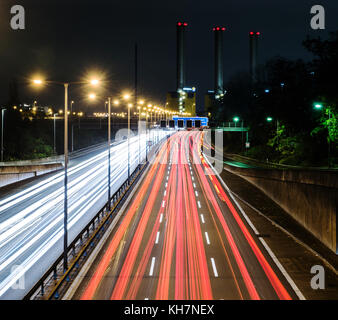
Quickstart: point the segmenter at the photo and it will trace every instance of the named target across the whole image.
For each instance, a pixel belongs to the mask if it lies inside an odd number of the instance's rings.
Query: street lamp
[[[238,121],[240,120],[239,117],[234,117],[233,120],[235,124],[235,128],[236,126]]]
[[[328,145],[328,167],[329,169],[331,165],[330,161],[331,155],[331,145],[330,134],[328,131],[328,139],[327,137]],[[313,105],[315,110],[320,110],[324,108],[324,105],[321,103],[314,103]],[[331,111],[329,105],[326,110],[327,110],[329,123],[330,123],[331,117]],[[329,131],[329,128],[328,129]]]
[[[54,149],[54,153],[56,156],[56,115],[58,115],[58,113],[54,113],[53,115],[54,119],[54,138],[53,136],[54,140],[53,138],[54,142],[54,146],[53,151]]]
[[[278,137],[279,132],[278,134],[279,128],[279,121],[280,120],[276,119],[276,129],[277,143],[278,146],[279,142],[279,135]],[[271,122],[273,121],[273,117],[269,116],[266,118],[266,121],[270,123]]]
[[[71,104],[71,110],[70,114],[71,126],[71,152],[75,151],[74,150],[74,136],[73,132],[74,134],[73,125],[73,106],[74,102],[72,99]]]
[[[129,104],[127,105],[128,111],[128,133],[127,137],[128,143],[128,183],[129,185],[130,173],[130,114],[131,104]],[[130,95],[128,94],[124,94],[123,98],[126,102],[127,101],[130,99]]]
[[[4,155],[3,157],[4,153],[4,114],[6,110],[6,109],[2,108],[4,109],[1,109],[1,162],[5,161],[4,160]]]
[[[47,81],[43,81],[40,79],[33,79],[32,82],[36,85],[42,85],[44,82],[58,85],[62,85],[64,88],[64,265],[63,263],[64,269],[64,273],[68,268],[68,259],[67,255],[68,251],[68,229],[67,225],[68,219],[68,163],[68,90],[70,84],[83,84],[87,82],[67,82]],[[98,85],[99,81],[95,79],[90,81],[92,85]]]

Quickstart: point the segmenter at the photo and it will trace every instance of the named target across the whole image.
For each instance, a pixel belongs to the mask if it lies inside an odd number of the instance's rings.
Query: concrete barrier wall
[[[43,174],[59,170],[63,167],[62,163],[52,163],[50,164],[29,165],[1,166],[0,169],[0,188],[7,185],[20,181],[34,177],[39,176]]]
[[[260,189],[278,204],[296,220],[308,230],[330,249],[338,255],[337,238],[337,218],[338,196],[338,172],[332,171],[289,170],[264,169],[242,168],[225,165],[225,169],[239,175]]]

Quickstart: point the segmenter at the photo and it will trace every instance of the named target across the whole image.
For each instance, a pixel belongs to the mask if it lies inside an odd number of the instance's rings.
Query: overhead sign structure
[[[175,123],[175,127],[184,128],[182,127],[193,128],[207,127],[208,125],[208,117],[187,117],[173,116],[173,119]],[[182,124],[183,121],[183,126]]]

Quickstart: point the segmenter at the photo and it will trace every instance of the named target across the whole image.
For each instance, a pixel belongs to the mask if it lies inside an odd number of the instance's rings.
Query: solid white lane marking
[[[150,269],[149,276],[152,276],[153,274],[154,267],[155,263],[155,259],[157,258],[153,257],[152,258]]]
[[[200,216],[201,216],[201,220],[204,225],[205,222],[204,217],[202,213]]]
[[[160,217],[160,218],[159,222],[162,223],[163,218],[163,214],[161,212]]]
[[[215,258],[211,258],[211,261],[214,274],[215,277],[218,277],[218,274],[216,266],[214,259]]]
[[[197,201],[198,207],[201,208],[201,206],[200,201]]]
[[[205,237],[208,245],[210,245],[210,240],[209,239],[208,232],[205,232]]]
[[[162,202],[162,206],[164,209],[165,205],[165,201]]]
[[[158,244],[159,239],[160,231],[158,231],[157,234],[155,242],[155,244]]]
[[[291,278],[285,269],[281,264],[278,259],[274,254],[270,248],[267,244],[264,239],[260,238],[259,238],[261,242],[272,258],[282,273],[290,284],[293,289],[301,301],[302,300],[306,300],[304,296]]]
[[[198,197],[198,192],[196,190],[195,193],[196,197]]]

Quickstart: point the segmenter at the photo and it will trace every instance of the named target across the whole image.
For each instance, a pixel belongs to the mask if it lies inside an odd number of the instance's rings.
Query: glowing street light
[[[68,90],[70,84],[82,84],[90,82],[93,85],[97,85],[99,81],[92,80],[90,81],[72,82],[43,81],[42,79],[32,79],[33,84],[40,86],[46,83],[61,85],[64,87],[64,251],[63,256],[64,254],[64,259],[63,266],[65,272],[68,268],[68,225],[67,227],[68,221],[68,112]]]
[[[93,86],[97,86],[99,84],[99,80],[95,79],[93,79],[92,78],[91,83]]]
[[[314,106],[315,109],[319,109],[318,110],[323,108],[323,104],[319,103],[315,103]]]
[[[128,101],[130,98],[131,97],[130,94],[124,94],[123,97],[124,100]]]
[[[89,96],[88,96],[90,100],[95,100],[96,98],[96,94],[92,93],[90,93]]]

